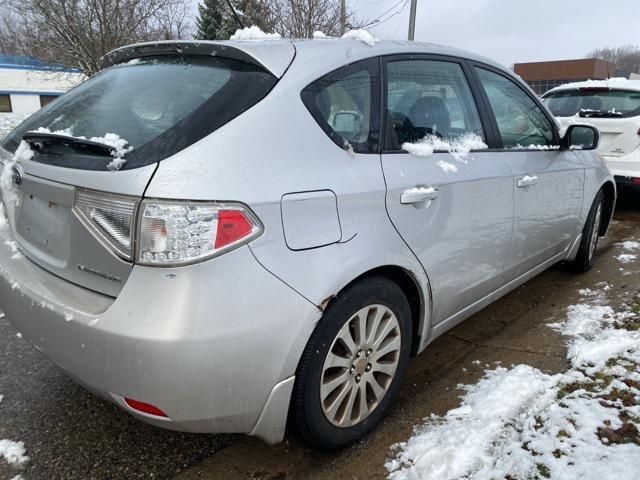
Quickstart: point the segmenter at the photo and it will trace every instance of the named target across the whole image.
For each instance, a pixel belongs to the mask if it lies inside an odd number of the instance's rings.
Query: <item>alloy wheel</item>
[[[399,322],[394,313],[383,305],[376,304],[367,306],[359,310],[345,323],[336,336],[326,357],[322,370],[320,392],[322,408],[327,419],[334,425],[344,428],[353,426],[363,421],[377,408],[387,392],[392,382],[398,366],[402,341]]]

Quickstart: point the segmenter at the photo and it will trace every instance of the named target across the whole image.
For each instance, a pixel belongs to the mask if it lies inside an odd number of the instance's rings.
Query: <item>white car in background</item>
[[[628,80],[624,78],[615,78],[607,80],[592,80],[562,85],[547,92],[543,96],[544,101],[564,129],[577,121],[584,123],[586,121],[596,126],[601,133],[598,151],[613,174],[619,187],[640,187],[640,80]]]

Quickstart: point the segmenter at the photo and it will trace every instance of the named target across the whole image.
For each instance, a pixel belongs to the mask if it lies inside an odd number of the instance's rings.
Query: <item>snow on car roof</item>
[[[604,88],[624,90],[629,90],[640,91],[640,80],[630,80],[625,78],[617,77],[604,80],[590,80],[579,82],[568,83],[554,88],[545,93],[545,96],[559,91],[574,90],[585,88]]]

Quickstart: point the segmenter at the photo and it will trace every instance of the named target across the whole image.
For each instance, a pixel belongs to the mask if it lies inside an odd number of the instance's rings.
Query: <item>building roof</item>
[[[31,56],[24,56],[0,54],[0,69],[38,70],[41,71],[57,71],[73,73],[80,73],[80,69],[68,68],[61,64],[54,64],[46,62],[44,60]]]

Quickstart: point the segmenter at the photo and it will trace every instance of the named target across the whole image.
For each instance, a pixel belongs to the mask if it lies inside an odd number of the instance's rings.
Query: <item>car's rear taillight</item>
[[[139,223],[136,248],[137,262],[144,265],[164,266],[183,265],[198,262],[212,257],[248,242],[261,234],[262,226],[256,216],[244,205],[232,203],[167,201],[161,200],[145,200],[140,204]]]
[[[84,224],[113,251],[123,258],[129,260],[133,259],[132,247],[137,201],[134,197],[123,196],[81,189],[76,189],[74,195],[73,210]]]

